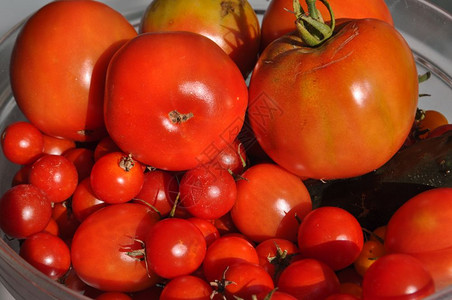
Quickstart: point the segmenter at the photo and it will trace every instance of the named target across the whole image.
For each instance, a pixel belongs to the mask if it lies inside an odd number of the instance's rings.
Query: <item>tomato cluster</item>
[[[438,136],[452,128],[439,112],[427,111],[415,119],[418,91],[418,79],[412,54],[400,34],[393,27],[385,2],[376,0],[356,8],[341,11],[341,1],[330,1],[339,18],[335,29],[333,13],[324,25],[312,10],[312,1],[307,1],[309,13],[296,14],[298,29],[307,21],[332,35],[314,47],[295,33],[278,33],[284,1],[272,0],[261,26],[252,7],[245,0],[188,2],[154,0],[143,14],[138,33],[121,14],[100,2],[84,0],[54,1],[35,13],[24,26],[16,42],[11,61],[11,81],[15,99],[28,121],[18,121],[4,128],[0,141],[5,158],[21,167],[0,200],[0,228],[9,238],[21,240],[20,256],[43,273],[86,296],[101,299],[419,299],[451,284],[452,244],[451,188],[436,189],[417,195],[396,211],[389,223],[369,231],[345,208],[315,204],[304,181],[360,176],[382,165],[401,147],[407,147],[421,139]],[[284,10],[293,26],[292,14]],[[306,9],[295,6],[296,13]]]

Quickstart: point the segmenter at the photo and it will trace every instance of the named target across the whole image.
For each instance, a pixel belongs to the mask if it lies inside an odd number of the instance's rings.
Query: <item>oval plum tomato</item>
[[[77,170],[74,164],[64,156],[57,155],[46,154],[42,156],[32,164],[29,174],[29,182],[45,192],[49,200],[56,203],[64,201],[72,195],[78,184],[78,175]]]
[[[255,264],[259,264],[259,259],[256,250],[252,244],[244,238],[236,236],[222,236],[211,244],[207,249],[203,264],[204,275],[209,282],[216,280],[220,280],[228,266],[233,264],[233,263],[245,261]]]
[[[335,271],[346,267],[352,264],[359,255],[363,247],[364,239],[363,232],[360,224],[352,214],[342,208],[325,206],[317,208],[309,213],[302,221],[298,229],[298,245],[301,256],[320,260],[327,264]]]
[[[183,176],[180,182],[179,188],[180,198],[180,202],[190,214],[196,217],[207,219],[216,219],[224,215],[230,211],[236,201],[237,193],[236,183],[233,177],[227,170],[221,169],[217,169],[211,166],[206,165],[202,165],[187,171]]]
[[[144,173],[144,180],[143,185],[139,193],[135,197],[134,201],[143,201],[148,203],[154,207],[159,213],[163,217],[167,216],[171,211],[176,201],[179,191],[179,184],[176,177],[172,174],[166,171],[160,170],[152,170]]]
[[[422,264],[431,274],[437,291],[447,287],[452,284],[452,247],[438,250],[410,254],[419,260]]]
[[[253,299],[252,296],[262,293],[270,293],[274,288],[274,283],[271,277],[262,266],[244,261],[243,262],[239,262],[229,265],[227,269],[224,273],[224,277],[220,280],[215,281],[214,285],[219,286],[216,293],[223,294],[228,299]]]
[[[30,164],[43,154],[44,146],[44,140],[43,135],[33,124],[26,122],[20,121],[8,125],[4,130],[1,137],[1,144],[3,153],[8,160],[16,164],[23,165]]]
[[[92,168],[90,176],[90,183],[95,195],[101,200],[109,204],[122,203],[132,200],[141,190],[144,180],[142,165],[132,157],[121,152],[112,152],[103,156],[95,162]]]
[[[186,275],[184,276],[180,276],[170,280],[163,289],[159,299],[162,300],[171,300],[175,299],[184,300],[196,299],[201,300],[210,300],[210,297],[213,291],[212,287],[208,283],[202,279],[198,277],[191,275]]]
[[[206,250],[206,242],[202,233],[194,224],[184,219],[176,218],[168,218],[160,221],[153,226],[148,233],[144,241],[146,248],[146,259],[149,268],[158,275],[164,278],[174,278],[178,276],[187,275],[198,269],[201,265],[205,256]]]
[[[48,224],[52,214],[52,206],[45,193],[35,186],[30,184],[19,184],[7,190],[0,199],[0,229],[7,235],[14,238],[24,238],[38,232],[42,231]]]
[[[142,32],[173,31],[189,31],[204,35],[212,40],[225,51],[237,65],[245,78],[252,70],[257,59],[260,41],[260,25],[256,14],[252,7],[247,1],[241,0],[200,0],[187,6],[187,1],[181,0],[169,2],[165,0],[153,0],[148,7],[143,16],[140,28]]]
[[[39,232],[27,237],[21,245],[19,254],[26,261],[43,273],[52,279],[57,280],[64,276],[71,266],[70,253],[69,247],[67,245],[62,239],[48,232]]]
[[[103,99],[105,74],[110,58],[123,43],[137,35],[135,30],[125,17],[105,4],[97,1],[56,1],[46,5],[39,10],[26,22],[17,39],[12,53],[10,73],[12,90],[18,105],[28,120],[46,134],[78,141],[97,140],[106,134],[103,120]]]
[[[363,299],[422,299],[434,293],[435,287],[431,275],[416,258],[406,254],[397,254],[388,254],[380,258],[368,269],[363,278],[362,286],[363,288]]]
[[[301,177],[327,179],[353,177],[372,171],[387,162],[401,147],[412,128],[418,103],[418,76],[412,52],[400,33],[386,22],[374,19],[361,19],[345,22],[337,26],[332,37],[317,47],[307,47],[296,32],[273,42],[261,55],[252,74],[249,89],[249,105],[248,112],[250,123],[258,141],[264,150],[276,163]],[[394,64],[398,66],[397,71],[393,69]],[[392,78],[389,85],[387,78]]]
[[[302,259],[294,262],[287,267],[280,275],[277,286],[279,291],[288,293],[294,296],[298,299],[308,299],[319,300],[324,299],[330,295],[339,292],[340,284],[336,275],[330,267],[322,262],[314,259]]]
[[[103,207],[107,206],[108,204],[101,200],[95,195],[90,183],[90,178],[84,178],[78,185],[72,196],[71,201],[71,205],[72,211],[77,220],[80,222],[84,221],[89,215]]]
[[[248,93],[245,81],[236,65],[213,41],[201,35],[189,32],[144,33],[130,41],[114,55],[108,69],[106,81],[105,110],[105,121],[108,132],[115,143],[124,151],[146,165],[165,170],[187,170],[209,161],[223,148],[234,141],[243,125],[245,112],[248,102]]]
[[[129,292],[142,290],[156,283],[159,279],[153,272],[147,269],[145,261],[131,253],[144,248],[140,241],[144,241],[147,234],[154,224],[160,219],[156,212],[144,205],[133,203],[123,203],[107,206],[92,214],[81,223],[74,235],[71,246],[71,256],[73,267],[80,279],[89,285],[97,289],[111,291]]]
[[[384,244],[387,252],[418,253],[448,248],[452,248],[452,188],[436,188],[420,193],[406,202],[393,214],[388,223],[387,226]]]
[[[275,39],[295,30],[295,24],[296,16],[290,11],[293,11],[293,0],[272,0],[269,5],[262,19],[261,46],[261,51]],[[384,0],[366,0],[365,3],[353,0],[329,0],[328,2],[332,8],[336,19],[350,19],[373,18],[379,19],[393,25],[393,20],[389,9]],[[325,21],[330,21],[330,16],[325,6],[322,5],[317,7]],[[300,3],[304,10],[308,10],[305,1],[301,0]]]
[[[237,200],[231,211],[231,217],[236,227],[245,235],[257,242],[276,237],[296,241],[297,237],[298,224],[297,217],[302,219],[308,213],[312,210],[312,203],[309,193],[301,179],[275,164],[258,164],[251,167],[241,175],[246,179],[237,181]]]

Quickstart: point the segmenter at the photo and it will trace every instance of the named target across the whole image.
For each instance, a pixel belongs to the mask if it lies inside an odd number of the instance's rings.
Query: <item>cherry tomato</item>
[[[153,0],[148,7],[143,16],[140,28],[140,32],[173,31],[189,31],[204,35],[213,41],[227,53],[240,69],[245,78],[252,70],[256,61],[259,49],[260,39],[260,25],[256,14],[252,7],[247,1],[239,0],[224,1],[222,0],[201,0],[189,5],[183,0],[169,2],[165,0]]]
[[[47,154],[60,155],[62,155],[65,151],[69,149],[76,148],[76,143],[72,140],[60,138],[53,137],[46,134],[43,134],[44,144],[43,152]]]
[[[69,269],[71,264],[70,255],[70,250],[64,241],[60,238],[48,232],[39,232],[27,237],[21,245],[19,254],[22,258],[44,274],[53,279],[56,280],[64,276]]]
[[[97,140],[106,134],[103,120],[103,98],[105,74],[110,58],[123,43],[137,35],[135,30],[125,17],[105,4],[97,1],[56,1],[46,5],[31,16],[22,29],[15,43],[11,59],[11,85],[17,104],[28,120],[48,135],[79,141]]]
[[[293,0],[272,0],[266,10],[262,20],[261,49],[262,51],[269,43],[285,34],[295,30],[295,24],[296,16],[290,11],[293,11]],[[380,19],[393,25],[391,13],[384,0],[368,0],[364,3],[352,0],[329,0],[328,2],[332,8],[336,19],[344,18],[349,19],[372,18]],[[316,5],[325,21],[330,21],[330,16],[327,9],[324,5]],[[301,0],[300,3],[305,10],[308,10],[305,1]]]
[[[292,174],[275,164],[258,164],[251,167],[241,175],[246,179],[237,181],[237,199],[235,204],[231,211],[231,217],[236,227],[244,234],[256,242],[260,242],[269,238],[284,238],[292,241],[296,241],[297,237],[298,224],[297,217],[301,219],[312,210],[312,204],[310,196],[304,184],[300,178]]]
[[[352,264],[359,255],[363,247],[364,239],[363,233],[360,224],[354,216],[343,208],[326,206],[317,208],[304,217],[300,225],[298,231],[298,245],[300,253],[303,257],[315,258],[324,262],[334,270],[342,269]]]
[[[163,289],[159,299],[162,300],[171,300],[175,299],[184,300],[196,299],[201,300],[209,300],[213,290],[209,284],[205,281],[198,277],[190,275],[183,275],[170,280]]]
[[[149,268],[158,275],[164,278],[173,278],[184,275],[188,275],[198,269],[201,265],[205,256],[206,250],[206,242],[202,233],[194,224],[184,219],[176,218],[168,218],[160,221],[154,225],[148,233],[144,241],[146,246],[146,258]]]
[[[1,144],[3,153],[7,159],[16,164],[24,165],[33,163],[36,159],[42,155],[44,147],[44,141],[43,134],[33,125],[27,122],[18,121],[9,125],[4,129],[1,138]]]
[[[412,52],[402,35],[386,22],[375,19],[356,19],[337,25],[332,37],[318,47],[308,47],[296,33],[277,40],[267,47],[258,60],[250,81],[248,114],[251,126],[261,147],[276,163],[303,178],[327,179],[353,177],[372,171],[385,163],[400,149],[412,127],[418,103],[418,75]],[[397,72],[392,68],[398,65]]]
[[[430,274],[415,257],[405,254],[387,254],[376,261],[367,271],[364,276],[362,285],[363,289],[363,299],[421,299],[432,294],[435,290],[434,283]]]
[[[129,155],[127,155],[121,152],[113,152],[105,155],[95,162],[92,168],[90,176],[90,181],[91,187],[95,195],[101,200],[109,204],[122,203],[132,200],[141,190],[144,180],[143,170],[141,164]]]
[[[177,171],[190,169],[209,161],[223,148],[234,141],[242,127],[246,108],[248,103],[248,93],[245,81],[234,62],[211,40],[201,35],[189,32],[161,32],[142,34],[130,41],[114,55],[108,69],[106,81],[105,110],[105,121],[108,132],[115,143],[124,151],[131,154],[134,158],[147,165],[160,169]],[[185,45],[172,47],[167,45]]]
[[[364,242],[363,247],[359,255],[353,263],[355,269],[356,269],[357,273],[363,276],[369,267],[379,258],[385,254],[385,250],[384,246],[381,242],[373,240],[369,240]]]
[[[72,196],[71,201],[71,205],[72,211],[76,219],[80,222],[84,220],[90,215],[101,208],[107,206],[108,204],[101,200],[95,195],[90,183],[90,178],[84,178],[78,185]]]
[[[31,169],[31,165],[23,165],[15,174],[10,185],[13,186],[21,184],[25,184],[29,183],[28,178],[29,178],[29,174]]]
[[[51,203],[44,192],[35,186],[30,184],[19,184],[7,190],[0,199],[0,228],[8,236],[16,238],[25,238],[35,233],[37,233],[45,229],[52,215],[52,208]]]
[[[424,110],[426,111],[422,111],[422,116],[420,120],[418,122],[416,126],[417,126],[417,130],[420,134],[418,138],[423,139],[429,136],[429,133],[438,127],[449,124],[448,123],[448,121],[446,117],[440,112],[436,110]]]
[[[73,163],[77,170],[78,176],[78,180],[80,181],[89,176],[92,168],[94,164],[94,154],[93,150],[85,148],[72,148],[65,151],[62,155]]]
[[[58,224],[53,217],[51,217],[48,224],[47,225],[43,231],[50,233],[56,236],[59,236],[59,226]]]
[[[190,214],[196,217],[207,219],[216,219],[228,213],[234,205],[237,197],[237,193],[236,182],[230,173],[223,169],[216,169],[207,165],[203,165],[187,171],[182,178],[179,186],[180,198],[180,202]]]
[[[144,241],[147,234],[152,227],[159,219],[158,214],[145,205],[133,203],[122,203],[107,206],[92,214],[81,223],[74,235],[71,246],[71,256],[73,268],[82,281],[97,289],[106,291],[129,292],[144,290],[159,281],[158,276],[148,269],[142,255],[132,255],[144,249],[140,241]]]
[[[210,220],[203,219],[195,217],[191,217],[187,219],[187,220],[193,224],[200,230],[204,237],[206,242],[207,247],[208,246],[214,242],[214,241],[220,237],[220,235],[219,231],[215,226]]]
[[[207,164],[213,165],[214,168],[221,168],[230,171],[234,175],[238,175],[242,174],[246,166],[246,162],[247,158],[245,150],[243,144],[236,139],[233,143],[229,145],[220,151],[216,157],[210,162]]]
[[[110,136],[105,136],[107,137],[102,138],[97,144],[94,150],[94,160],[96,161],[102,156],[108,153],[113,152],[119,152],[121,151],[119,147],[113,141]]]
[[[75,165],[69,160],[63,156],[57,155],[45,154],[33,163],[30,170],[28,181],[45,192],[49,200],[56,203],[64,201],[70,197],[76,189],[78,182],[78,174]]]
[[[317,300],[324,299],[330,295],[339,292],[340,283],[334,271],[327,265],[315,259],[302,259],[294,262],[284,269],[279,278],[277,286],[279,291],[285,292],[290,294],[298,299],[310,299]]]
[[[74,233],[80,224],[80,222],[75,216],[70,206],[70,201],[63,201],[65,202],[54,203],[52,211],[52,218],[57,222],[59,230],[59,236],[65,240],[69,240],[73,237]]]

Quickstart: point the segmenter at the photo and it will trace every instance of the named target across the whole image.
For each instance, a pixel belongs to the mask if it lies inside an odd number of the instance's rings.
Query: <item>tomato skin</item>
[[[132,203],[124,203],[107,206],[92,214],[81,223],[74,235],[71,245],[71,258],[74,269],[82,281],[95,288],[101,290],[125,292],[130,292],[142,290],[156,283],[159,278],[152,272],[148,272],[144,262],[130,256],[128,252],[135,250],[143,249],[143,247],[137,240],[144,241],[148,232],[159,219],[158,214],[144,205]]]
[[[211,39],[227,53],[240,69],[245,78],[253,68],[258,54],[260,42],[260,25],[257,16],[252,7],[247,1],[237,0],[226,1],[220,0],[200,0],[187,6],[186,1],[182,0],[169,2],[165,0],[152,0],[144,15],[140,26],[141,32],[170,31],[189,31],[201,34]]]
[[[131,40],[114,55],[109,66],[106,80],[105,111],[105,121],[108,132],[115,143],[124,151],[143,163],[160,169],[177,171],[190,169],[209,161],[223,148],[234,141],[243,124],[244,115],[248,102],[248,91],[245,81],[233,61],[211,40],[201,35],[189,32],[163,32],[161,33],[144,33]],[[184,47],[167,47],[171,45],[184,45]],[[125,121],[128,125],[123,127]]]
[[[390,24],[374,19],[363,19],[346,22],[336,27],[337,31],[332,38],[316,48],[305,47],[295,33],[280,39],[266,49],[257,63],[250,82],[250,102],[248,110],[251,125],[261,146],[276,163],[301,177],[320,179],[345,178],[364,174],[382,165],[396,153],[404,142],[413,125],[418,99],[418,82],[415,62],[409,46],[400,34]],[[394,73],[391,66],[395,64],[400,67],[401,73]],[[390,84],[386,84],[389,77],[393,79]]]
[[[48,224],[52,214],[52,206],[45,193],[33,185],[29,184],[19,184],[7,190],[0,199],[0,228],[8,236],[16,238],[24,238],[38,232],[42,231]]]
[[[110,57],[123,43],[137,34],[132,25],[118,12],[98,1],[56,1],[44,6],[33,15],[24,26],[19,35],[12,53],[10,73],[12,90],[18,105],[28,120],[48,135],[79,141],[97,140],[106,134],[103,122],[103,97],[105,73]]]
[[[369,267],[379,258],[385,254],[384,245],[378,241],[373,240],[369,240],[364,242],[361,252],[354,262],[353,264],[355,269],[357,273],[363,276]]]
[[[312,210],[312,204],[310,196],[306,188],[301,179],[275,164],[255,164],[241,175],[246,179],[237,181],[237,199],[235,204],[231,211],[231,217],[236,227],[245,235],[257,242],[261,242],[269,238],[284,238],[295,242],[297,238],[298,222],[295,214],[301,219]]]
[[[369,268],[364,276],[362,285],[363,289],[363,299],[408,299],[422,299],[434,293],[435,289],[434,283],[430,274],[422,265],[420,261],[410,255],[404,254],[389,254],[380,258],[373,264]]]
[[[261,44],[261,50],[265,49],[268,44],[277,38],[285,34],[295,30],[295,15],[286,10],[293,11],[293,0],[272,0],[269,5],[263,17],[262,23]],[[393,21],[389,9],[383,0],[367,0],[365,4],[352,0],[331,0],[327,2],[331,5],[336,19],[350,19],[373,18],[380,19],[392,25]],[[325,6],[318,2],[317,8],[326,22],[330,21],[330,16]],[[307,11],[307,7],[305,1],[299,1],[304,10]]]
[[[192,299],[205,300],[211,300],[210,296],[213,290],[209,284],[205,281],[196,276],[188,275],[180,276],[173,279],[168,282],[163,289],[159,299],[162,300],[170,300],[177,299],[181,300],[185,299],[188,300]]]
[[[298,229],[298,245],[301,256],[321,260],[334,270],[342,269],[352,264],[359,255],[363,247],[364,239],[363,233],[360,224],[352,214],[342,208],[325,206],[317,208],[309,213],[302,221]]]
[[[27,237],[21,246],[19,255],[32,265],[52,279],[56,280],[64,276],[69,269],[71,264],[70,257],[70,250],[64,241],[60,238],[48,232],[40,232]]]
[[[452,209],[450,204],[452,203],[452,188],[436,188],[421,193],[404,203],[393,215],[389,221],[387,226],[385,238],[385,248],[388,253],[398,252],[401,253],[419,253],[444,249],[452,247],[452,223]]]

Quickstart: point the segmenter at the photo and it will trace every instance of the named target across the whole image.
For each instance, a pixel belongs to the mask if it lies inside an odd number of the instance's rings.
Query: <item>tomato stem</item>
[[[301,6],[299,0],[293,0],[293,6],[296,17],[295,24],[299,34],[303,41],[309,46],[314,47],[318,46],[332,36],[335,26],[335,22],[334,13],[329,3],[325,0],[320,0],[321,3],[326,6],[330,15],[331,21],[329,25],[325,23],[320,13],[316,7],[316,0],[305,0],[308,8],[308,13],[306,13]]]

